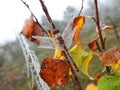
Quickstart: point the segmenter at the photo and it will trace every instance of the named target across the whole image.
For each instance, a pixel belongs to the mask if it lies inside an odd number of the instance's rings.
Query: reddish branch
[[[99,16],[98,5],[97,0],[94,0],[95,11],[96,17],[96,24],[98,31],[98,35],[99,35],[102,49],[103,52],[105,49],[105,45],[102,35],[99,21]],[[106,69],[109,74],[110,72],[110,70],[108,66],[106,66]]]
[[[51,18],[45,5],[43,1],[41,0],[39,0],[41,4],[43,10],[47,18],[53,29],[55,29],[56,28]]]
[[[98,32],[100,39],[102,50],[102,51],[105,50],[105,46],[104,41],[102,36],[101,31],[99,20],[99,16],[98,5],[97,0],[94,0],[95,11],[96,15],[96,24],[98,31]]]

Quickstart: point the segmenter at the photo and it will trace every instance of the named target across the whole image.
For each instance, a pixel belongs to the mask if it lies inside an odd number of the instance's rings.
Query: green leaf
[[[116,76],[105,75],[101,77],[98,81],[98,90],[120,90],[120,77]]]
[[[89,72],[89,65],[91,61],[93,56],[92,53],[84,51],[81,46],[80,44],[76,44],[71,50],[70,48],[70,53],[73,58],[74,59],[76,64],[80,69],[86,76],[90,77]]]

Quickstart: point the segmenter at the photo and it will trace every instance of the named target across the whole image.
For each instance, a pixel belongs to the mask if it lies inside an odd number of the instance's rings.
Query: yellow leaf
[[[75,33],[73,37],[73,39],[76,43],[80,43],[81,42],[78,38],[81,30],[85,22],[85,16],[79,16],[75,18],[72,24],[71,23],[72,28],[76,27]]]
[[[86,88],[86,90],[98,90],[98,87],[95,85],[91,83],[92,84],[88,84]]]
[[[58,59],[62,59],[63,61],[65,58],[63,52],[59,49],[55,49],[54,58]]]

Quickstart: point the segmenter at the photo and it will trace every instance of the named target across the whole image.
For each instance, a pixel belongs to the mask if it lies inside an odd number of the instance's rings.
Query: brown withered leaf
[[[78,43],[82,42],[78,39],[80,32],[81,31],[83,26],[85,22],[85,16],[79,16],[77,17],[76,17],[71,25],[72,29],[76,27],[74,37],[73,35],[73,40],[77,43]]]
[[[98,37],[92,41],[88,44],[89,48],[94,51],[95,50],[97,49],[97,43],[99,39],[99,37]]]
[[[117,48],[112,48],[111,50],[107,50],[99,53],[99,58],[104,65],[107,66],[111,66],[113,64],[117,63],[118,59],[119,61],[120,55],[120,50]]]
[[[69,79],[69,64],[64,61],[61,60],[48,57],[44,59],[42,63],[40,73],[39,73],[41,77],[50,87],[55,88],[56,88],[57,85],[62,86],[66,84],[67,84],[67,83]]]
[[[40,41],[32,37],[34,35],[38,36],[42,36],[45,34],[43,32],[37,23],[33,20],[33,16],[31,14],[30,18],[26,19],[24,23],[23,28],[21,33],[29,40],[37,44],[41,43],[40,42]]]

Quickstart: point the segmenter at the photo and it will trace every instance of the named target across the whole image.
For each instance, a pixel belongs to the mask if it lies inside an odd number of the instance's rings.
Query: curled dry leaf
[[[82,28],[85,22],[85,16],[79,16],[74,19],[73,23],[71,24],[72,29],[75,28],[75,34],[74,34],[73,39],[76,43],[80,43],[81,41],[78,39],[79,38],[80,31],[82,30]],[[75,27],[76,27],[76,28]]]
[[[117,48],[112,48],[114,49],[104,51],[99,53],[99,58],[104,65],[107,66],[111,66],[113,64],[117,63],[120,57],[120,50]]]
[[[36,35],[34,36],[43,36],[44,34],[42,30],[37,23],[33,20],[33,16],[31,14],[30,18],[29,18],[25,20],[23,28],[21,33],[24,35],[25,35],[26,38],[31,41],[37,44],[39,44],[40,41],[32,37],[32,36]]]
[[[102,25],[100,26],[101,30],[101,31],[112,30],[114,30],[113,26],[107,25]],[[96,31],[98,34],[98,29],[96,27]]]
[[[69,64],[61,60],[48,57],[47,58],[46,57],[42,63],[40,73],[41,78],[47,83],[50,87],[55,88],[57,85],[62,86],[66,84],[67,84],[67,83],[69,79]]]
[[[105,30],[113,30],[115,29],[111,26],[107,25],[104,26],[100,29]]]
[[[97,43],[99,39],[99,37],[98,37],[92,41],[88,44],[89,48],[94,51],[95,50],[97,49]]]

